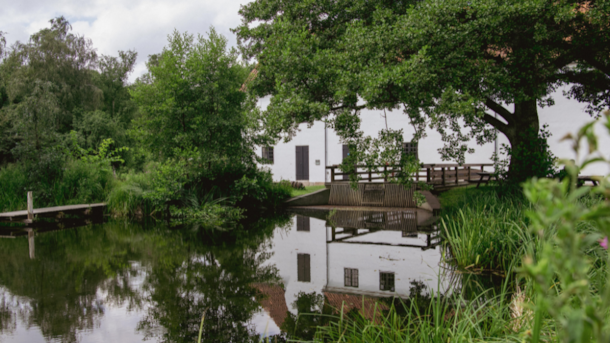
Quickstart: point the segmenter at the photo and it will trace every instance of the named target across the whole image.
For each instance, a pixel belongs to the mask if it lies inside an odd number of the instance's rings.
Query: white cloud
[[[167,36],[175,29],[181,32],[187,31],[194,34],[204,34],[213,25],[217,30],[228,38],[230,46],[236,44],[235,36],[229,30],[239,25],[241,21],[238,11],[241,4],[246,4],[248,0],[228,0],[223,1],[203,0],[91,0],[87,1],[69,0],[46,1],[42,0],[0,0],[0,31],[4,31],[9,45],[17,41],[26,41],[30,35],[45,27],[49,27],[49,20],[63,14],[73,26],[73,32],[84,35],[92,40],[99,54],[116,55],[118,50],[136,50],[138,54],[138,61],[131,79],[134,79],[145,71],[144,63],[149,55],[160,52],[167,41]]]

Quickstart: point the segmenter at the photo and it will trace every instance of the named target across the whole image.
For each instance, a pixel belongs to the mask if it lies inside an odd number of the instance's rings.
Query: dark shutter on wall
[[[300,180],[304,179],[302,174],[303,168],[302,164],[303,162],[302,156],[303,150],[302,152],[301,146],[296,146],[296,180]]]
[[[262,150],[262,158],[266,159],[268,163],[273,164],[274,162],[274,148],[272,147],[263,147]]]
[[[297,231],[304,231],[309,232],[310,230],[310,217],[305,216],[297,215]]]
[[[343,145],[342,150],[342,159],[344,160],[348,157],[349,153],[349,146],[347,145]],[[343,180],[349,180],[349,175],[343,175]]]
[[[309,180],[309,146],[296,146],[296,180]]]
[[[416,142],[412,142],[406,143],[407,142],[403,143],[403,153],[406,155],[411,155],[415,156],[415,158],[419,160],[418,151],[418,143]]]
[[[298,276],[298,281],[303,282],[310,282],[311,280],[310,269],[310,255],[308,254],[297,254]]]

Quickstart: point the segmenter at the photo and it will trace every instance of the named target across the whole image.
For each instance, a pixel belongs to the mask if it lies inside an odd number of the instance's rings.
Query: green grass
[[[441,195],[440,199],[443,206],[443,214],[441,224],[444,237],[449,247],[450,257],[458,267],[472,271],[491,271],[504,274],[517,259],[521,259],[526,249],[536,242],[535,237],[528,233],[526,211],[532,208],[528,201],[521,196],[510,195],[501,198],[492,186],[482,188],[468,188],[451,190]]]
[[[326,187],[323,185],[317,185],[315,186],[306,186],[305,189],[301,190],[292,189],[291,194],[292,198],[293,197],[299,196],[311,193],[322,189]]]

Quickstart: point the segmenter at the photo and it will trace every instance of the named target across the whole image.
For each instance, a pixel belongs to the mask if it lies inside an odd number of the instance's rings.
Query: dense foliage
[[[228,209],[229,204],[248,209],[275,210],[290,194],[289,187],[274,184],[270,174],[257,169],[254,147],[257,137],[257,112],[254,99],[240,89],[252,68],[240,61],[236,50],[227,48],[227,39],[211,28],[208,37],[174,33],[161,53],[150,56],[148,72],[131,85],[126,82],[138,55],[132,51],[119,51],[118,56],[98,56],[90,39],[71,33],[71,25],[62,17],[51,20],[51,27],[33,34],[27,43],[18,42],[9,49],[5,49],[2,32],[0,65],[0,211],[23,209],[26,190],[34,190],[37,207],[108,201],[115,214],[127,215],[168,214],[172,211],[213,222],[224,215],[229,222],[240,217],[244,211]]]

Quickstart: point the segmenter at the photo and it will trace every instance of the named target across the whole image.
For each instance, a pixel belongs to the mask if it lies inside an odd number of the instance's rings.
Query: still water
[[[415,210],[406,212],[306,211],[250,221],[242,229],[228,232],[201,229],[195,226],[169,227],[163,223],[114,221],[72,228],[39,229],[29,233],[15,228],[0,227],[0,343],[68,342],[196,342],[202,314],[205,313],[203,336],[205,342],[235,342],[258,341],[261,336],[273,336],[273,340],[284,341],[287,333],[312,334],[311,326],[323,324],[315,319],[296,321],[298,314],[320,312],[331,313],[337,309],[368,311],[375,300],[394,296],[408,297],[414,280],[435,290],[447,284],[441,277],[441,251],[435,221],[429,212]]]

